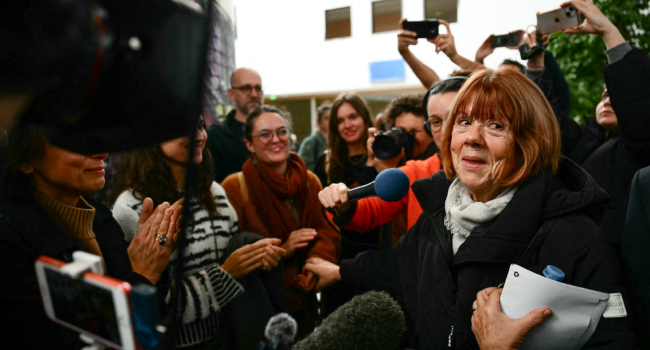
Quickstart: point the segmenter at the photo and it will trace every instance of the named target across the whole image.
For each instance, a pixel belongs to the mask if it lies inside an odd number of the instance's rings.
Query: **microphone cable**
[[[340,235],[342,239],[346,241],[351,244],[376,249],[382,248],[380,244],[373,244],[358,242],[353,239],[347,235],[347,233],[344,234],[336,225],[332,223],[328,216],[327,216],[325,207],[321,205],[321,212],[324,218],[334,231]]]

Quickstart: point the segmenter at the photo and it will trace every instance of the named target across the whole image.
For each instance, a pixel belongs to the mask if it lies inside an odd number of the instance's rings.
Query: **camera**
[[[568,7],[564,7],[563,9],[565,13],[566,17],[570,18],[576,16],[576,11],[574,7],[572,6],[566,6]]]
[[[520,34],[517,32],[503,35],[496,35],[491,38],[491,47],[495,48],[500,47],[515,46],[519,44],[520,38]]]
[[[520,56],[522,60],[526,60],[530,58],[531,57],[538,55],[540,52],[544,51],[542,40],[542,35],[538,33],[536,36],[537,41],[534,47],[529,47],[527,43],[523,43],[518,47],[520,54]]]
[[[405,154],[409,155],[413,150],[415,139],[413,132],[408,132],[400,127],[393,127],[389,132],[385,131],[380,131],[375,134],[375,140],[372,147],[376,157],[381,160],[386,160],[394,157],[399,154],[401,149],[404,148]]]

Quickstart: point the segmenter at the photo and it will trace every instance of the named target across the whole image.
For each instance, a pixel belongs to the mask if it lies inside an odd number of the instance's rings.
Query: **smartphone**
[[[403,29],[415,32],[417,34],[417,38],[421,38],[432,39],[437,37],[439,33],[439,22],[436,18],[431,20],[417,21],[405,21],[403,24]]]
[[[520,37],[520,32],[514,32],[516,33],[511,33],[503,35],[498,35],[492,36],[491,41],[491,47],[496,48],[496,47],[517,46],[519,45]]]
[[[50,319],[87,336],[106,346],[127,350],[136,349],[129,304],[129,295],[131,288],[129,283],[106,276],[87,272],[79,279],[74,279],[61,272],[61,268],[67,263],[45,256],[40,256],[35,263],[36,272],[43,302],[46,313]]]
[[[541,34],[548,34],[564,30],[565,29],[572,28],[580,25],[580,19],[578,11],[571,5],[544,13],[542,13],[537,15],[537,24]]]

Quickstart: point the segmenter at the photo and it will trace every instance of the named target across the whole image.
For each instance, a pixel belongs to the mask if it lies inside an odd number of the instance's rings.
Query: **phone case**
[[[109,346],[125,349],[132,349],[136,348],[130,314],[129,295],[132,286],[126,282],[107,276],[94,274],[87,272],[80,279],[75,280],[63,274],[60,269],[67,264],[62,261],[45,256],[40,256],[35,263],[37,275],[45,310],[50,319],[100,342]]]
[[[580,25],[580,19],[578,11],[572,6],[570,5],[565,7],[537,15],[537,23],[541,34],[549,34],[566,29],[575,27]]]
[[[412,31],[417,34],[417,38],[421,38],[432,39],[437,37],[439,33],[439,20],[426,20],[424,21],[408,21],[404,22],[403,27],[406,30]]]
[[[491,46],[494,48],[499,47],[516,46],[519,44],[520,34],[518,33],[509,33],[511,34],[500,35],[496,35],[491,38]]]

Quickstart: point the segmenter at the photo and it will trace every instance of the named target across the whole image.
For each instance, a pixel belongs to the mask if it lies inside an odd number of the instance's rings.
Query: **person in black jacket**
[[[168,263],[178,232],[176,224],[182,209],[181,200],[173,205],[163,204],[154,209],[150,199],[146,200],[139,224],[137,237],[127,246],[120,228],[108,209],[84,196],[104,187],[104,161],[109,154],[82,155],[51,145],[41,126],[23,126],[11,133],[8,150],[8,166],[6,180],[0,203],[0,262],[5,287],[0,289],[0,328],[2,342],[24,349],[73,349],[83,347],[78,334],[52,322],[45,314],[34,267],[35,260],[42,254],[68,262],[72,262],[72,251],[81,250],[101,256],[107,275],[135,284],[156,285]],[[159,285],[161,292],[167,288],[166,281]],[[159,236],[167,237],[164,245]]]
[[[543,54],[529,59],[527,75],[536,82],[554,107],[562,133],[562,153],[583,167],[609,195],[611,199],[602,218],[598,223],[605,234],[605,238],[615,251],[619,250],[624,226],[632,178],[637,170],[650,165],[650,86],[650,57],[641,50],[631,48],[614,24],[589,0],[573,0],[563,5],[571,4],[586,17],[584,23],[576,29],[567,29],[565,33],[589,33],[601,36],[606,46],[608,63],[604,70],[606,88],[602,94],[601,101],[595,108],[595,117],[585,117],[585,124],[579,125],[559,106],[564,103],[563,94],[558,92],[560,86],[564,85],[562,76],[557,74],[558,69],[549,65]]]
[[[635,299],[635,305],[641,318],[637,326],[639,335],[645,348],[650,347],[650,276],[648,272],[650,267],[650,257],[648,253],[650,249],[650,166],[637,171],[631,185],[630,200],[627,210],[625,227],[621,242],[621,256],[630,280],[631,292]]]
[[[471,328],[472,306],[478,291],[504,283],[510,264],[516,263],[538,274],[549,264],[559,267],[566,273],[565,283],[607,293],[620,292],[620,267],[614,253],[603,240],[602,232],[594,222],[602,213],[607,196],[587,173],[573,162],[560,156],[560,130],[550,105],[541,91],[521,73],[502,68],[495,71],[485,70],[475,72],[460,91],[444,127],[441,153],[444,170],[414,183],[412,188],[424,212],[402,241],[390,249],[363,253],[352,259],[342,261],[340,267],[312,258],[304,268],[318,274],[320,288],[339,280],[404,294],[405,303],[417,322],[413,347],[420,349],[454,348],[474,349],[479,347]],[[636,337],[627,324],[627,319],[602,319],[587,345],[618,349],[636,347]],[[347,201],[347,193],[331,187],[318,194],[324,207],[335,208]],[[538,231],[541,235],[533,242]]]

